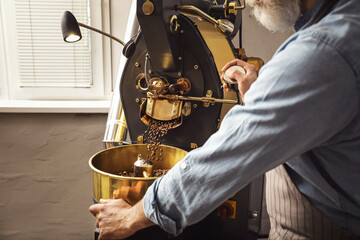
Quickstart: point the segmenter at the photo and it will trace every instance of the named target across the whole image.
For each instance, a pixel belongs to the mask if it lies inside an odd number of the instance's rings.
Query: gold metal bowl
[[[150,155],[146,144],[134,144],[132,145],[125,145],[104,150],[97,153],[90,158],[89,163],[90,167],[93,171],[93,189],[94,199],[99,202],[100,199],[118,199],[120,198],[126,200],[129,204],[133,205],[137,202],[142,199],[147,189],[158,177],[141,178],[139,177],[126,177],[117,175],[119,172],[131,170],[139,154],[143,156]],[[166,145],[160,145],[156,153],[155,158],[162,158],[161,160],[153,161],[154,169],[170,169],[188,153],[184,150]]]

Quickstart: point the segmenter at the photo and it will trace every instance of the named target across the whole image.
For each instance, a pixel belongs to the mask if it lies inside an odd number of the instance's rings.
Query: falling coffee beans
[[[176,125],[178,124],[178,120],[168,121],[161,121],[153,119],[151,119],[149,123],[148,128],[145,132],[146,135],[147,133],[147,149],[149,152],[148,159],[152,161],[158,161],[162,158],[160,157],[156,157],[157,155],[157,151],[159,148],[159,146],[162,142],[164,137],[168,132],[171,129]],[[162,151],[160,151],[159,155],[161,156],[162,155]]]

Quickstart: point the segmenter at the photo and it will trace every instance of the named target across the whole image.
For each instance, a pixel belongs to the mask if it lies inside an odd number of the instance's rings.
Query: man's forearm
[[[128,217],[131,219],[133,219],[132,223],[130,227],[134,229],[136,229],[136,231],[143,229],[147,227],[155,225],[152,221],[147,218],[144,212],[143,204],[143,200],[141,200],[133,206],[131,212],[131,216]]]

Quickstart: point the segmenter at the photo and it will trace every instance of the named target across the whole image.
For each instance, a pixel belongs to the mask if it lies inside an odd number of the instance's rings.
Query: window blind
[[[14,0],[14,16],[17,50],[18,72],[20,79],[19,83],[22,88],[46,88],[53,87],[90,88],[93,84],[91,66],[91,48],[90,35],[87,29],[81,28],[82,40],[75,43],[64,43],[61,31],[61,18],[65,10],[69,10],[74,14],[78,21],[90,25],[90,17],[89,0]]]
[[[3,29],[3,23],[1,14],[1,10],[2,6],[0,1],[0,100],[5,99],[4,94],[6,90],[5,89],[4,90],[5,82],[7,79],[5,75],[6,62],[5,59],[6,56],[4,44]]]

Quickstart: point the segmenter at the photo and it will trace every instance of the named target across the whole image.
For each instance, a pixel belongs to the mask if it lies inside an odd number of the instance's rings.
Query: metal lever
[[[236,11],[239,10],[241,10],[245,8],[246,6],[246,4],[245,0],[244,3],[242,5],[238,6],[236,2],[237,1],[232,1],[234,2],[230,2],[228,5],[229,13],[234,13],[236,16]]]
[[[178,100],[187,101],[199,101],[205,103],[209,103],[213,104],[216,103],[231,104],[235,104],[239,103],[235,100],[227,99],[220,99],[209,97],[193,97],[189,96],[173,95],[155,95],[149,92],[148,91],[147,95],[149,98],[158,99]]]

